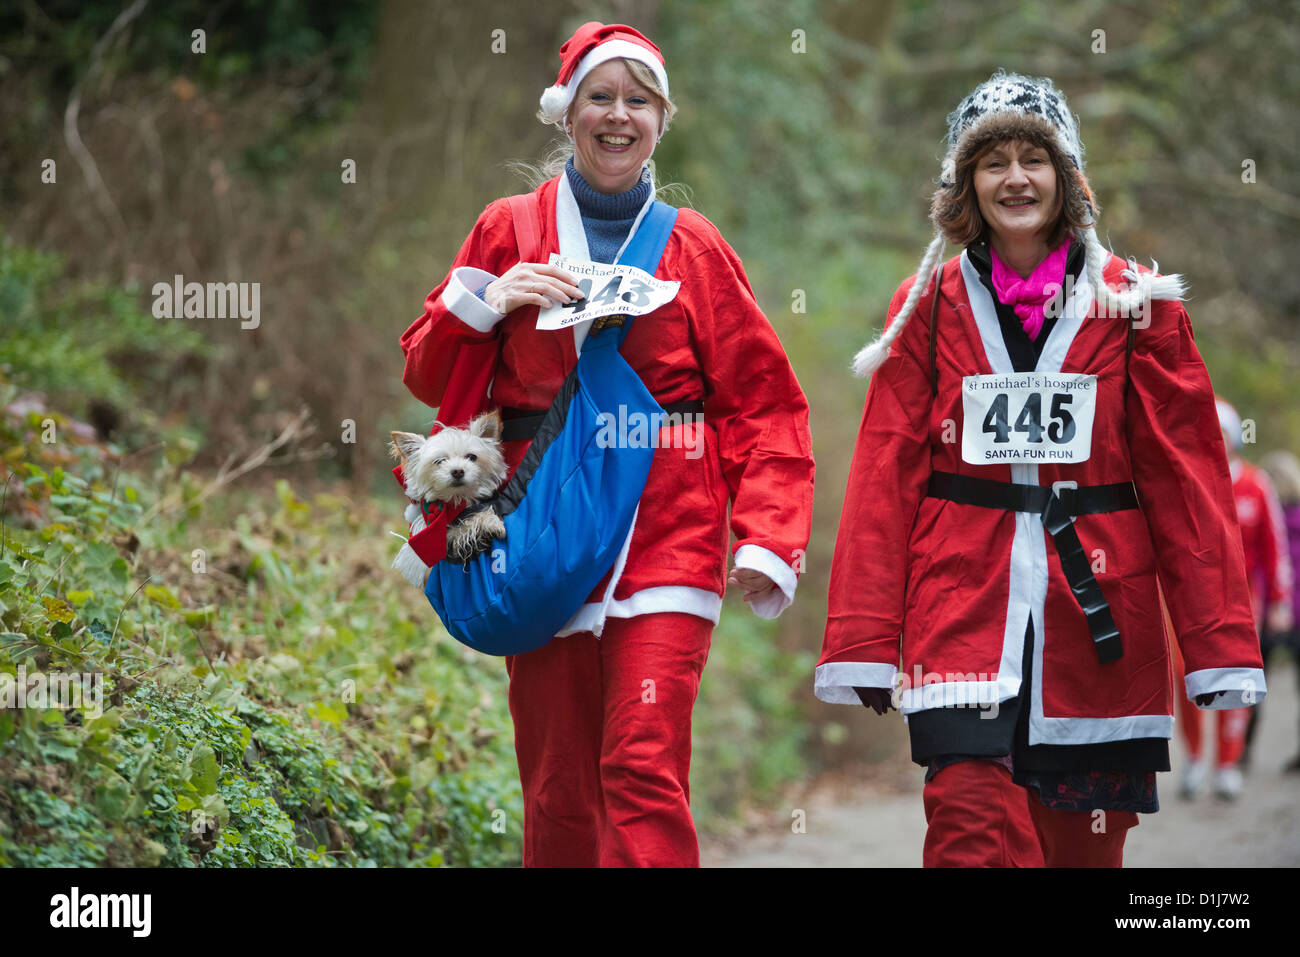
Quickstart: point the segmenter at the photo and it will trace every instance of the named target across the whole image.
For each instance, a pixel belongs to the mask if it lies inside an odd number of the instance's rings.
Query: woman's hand
[[[753,569],[738,567],[733,567],[728,581],[732,585],[738,585],[745,589],[744,600],[749,602],[764,595],[771,589],[776,587],[775,583],[763,573]]]
[[[863,705],[875,711],[878,715],[882,715],[893,709],[891,690],[886,688],[853,687]]]
[[[503,275],[489,284],[483,291],[483,298],[487,305],[502,314],[507,314],[522,306],[535,305],[545,309],[559,303],[565,304],[584,297],[582,290],[577,286],[572,275],[556,267],[543,263],[525,263],[521,262],[512,267]]]

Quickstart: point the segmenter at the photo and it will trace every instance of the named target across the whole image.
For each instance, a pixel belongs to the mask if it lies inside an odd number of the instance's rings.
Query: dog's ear
[[[499,440],[502,433],[502,421],[499,409],[495,409],[490,412],[478,416],[469,423],[469,434],[491,440]]]
[[[424,441],[424,437],[413,433],[395,431],[391,432],[392,440],[388,448],[393,457],[399,459],[404,468],[409,457],[419,450]]]

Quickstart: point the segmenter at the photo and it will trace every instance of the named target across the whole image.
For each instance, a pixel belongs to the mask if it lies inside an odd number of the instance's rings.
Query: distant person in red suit
[[[1267,475],[1239,457],[1243,439],[1241,418],[1230,404],[1219,398],[1215,403],[1228,454],[1233,493],[1242,539],[1255,622],[1262,632],[1285,632],[1291,627],[1292,574],[1280,504]],[[1242,764],[1252,717],[1250,708],[1220,710],[1214,788],[1216,795],[1229,801],[1238,797],[1243,789]],[[1208,779],[1208,760],[1203,754],[1200,715],[1180,699],[1183,734],[1190,760],[1179,789],[1184,798],[1195,797]]]
[[[1295,574],[1300,565],[1300,459],[1288,451],[1279,450],[1267,454],[1260,459],[1263,470],[1273,482],[1281,508],[1283,529],[1286,541],[1283,553],[1289,561],[1292,577],[1292,597],[1289,627],[1283,628],[1285,616],[1276,608],[1266,622],[1267,626],[1261,636],[1262,654],[1266,670],[1269,662],[1280,648],[1289,648],[1293,661],[1300,661],[1300,629],[1296,629],[1300,616],[1300,590],[1295,587]],[[1254,733],[1258,723],[1257,712],[1252,711],[1252,719],[1248,727],[1245,759],[1249,759]],[[1300,772],[1300,753],[1296,753],[1285,767],[1288,772]],[[1300,663],[1296,668],[1297,681],[1300,681]]]

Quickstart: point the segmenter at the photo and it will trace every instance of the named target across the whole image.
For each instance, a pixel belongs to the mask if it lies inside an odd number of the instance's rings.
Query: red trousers
[[[1234,766],[1239,762],[1245,749],[1247,730],[1249,726],[1251,709],[1247,708],[1221,709],[1210,713],[1217,714],[1217,766],[1222,767]],[[1202,727],[1203,713],[1194,703],[1187,700],[1185,694],[1175,694],[1178,701],[1178,721],[1190,758],[1196,760],[1202,757]]]
[[[1034,790],[1016,785],[1005,768],[991,761],[966,759],[943,768],[924,786],[923,799],[928,827],[923,852],[924,867],[1121,867],[1126,830],[1138,824],[1137,813],[1114,811],[1097,812],[1053,810],[1044,806]]]
[[[708,652],[713,622],[679,612],[607,620],[601,639],[588,632],[555,638],[534,652],[505,658],[510,681],[509,695],[524,802],[523,866],[699,866],[699,849],[689,806],[691,715]]]

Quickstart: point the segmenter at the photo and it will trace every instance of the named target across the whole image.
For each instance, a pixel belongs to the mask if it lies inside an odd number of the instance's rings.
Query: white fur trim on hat
[[[593,48],[579,63],[567,85],[552,85],[543,92],[539,102],[541,115],[546,123],[563,124],[564,116],[584,78],[596,67],[612,59],[623,58],[637,61],[648,66],[658,81],[666,99],[669,95],[669,84],[664,66],[650,50],[638,44],[622,39],[611,39]],[[661,121],[661,136],[666,119],[666,112]]]

